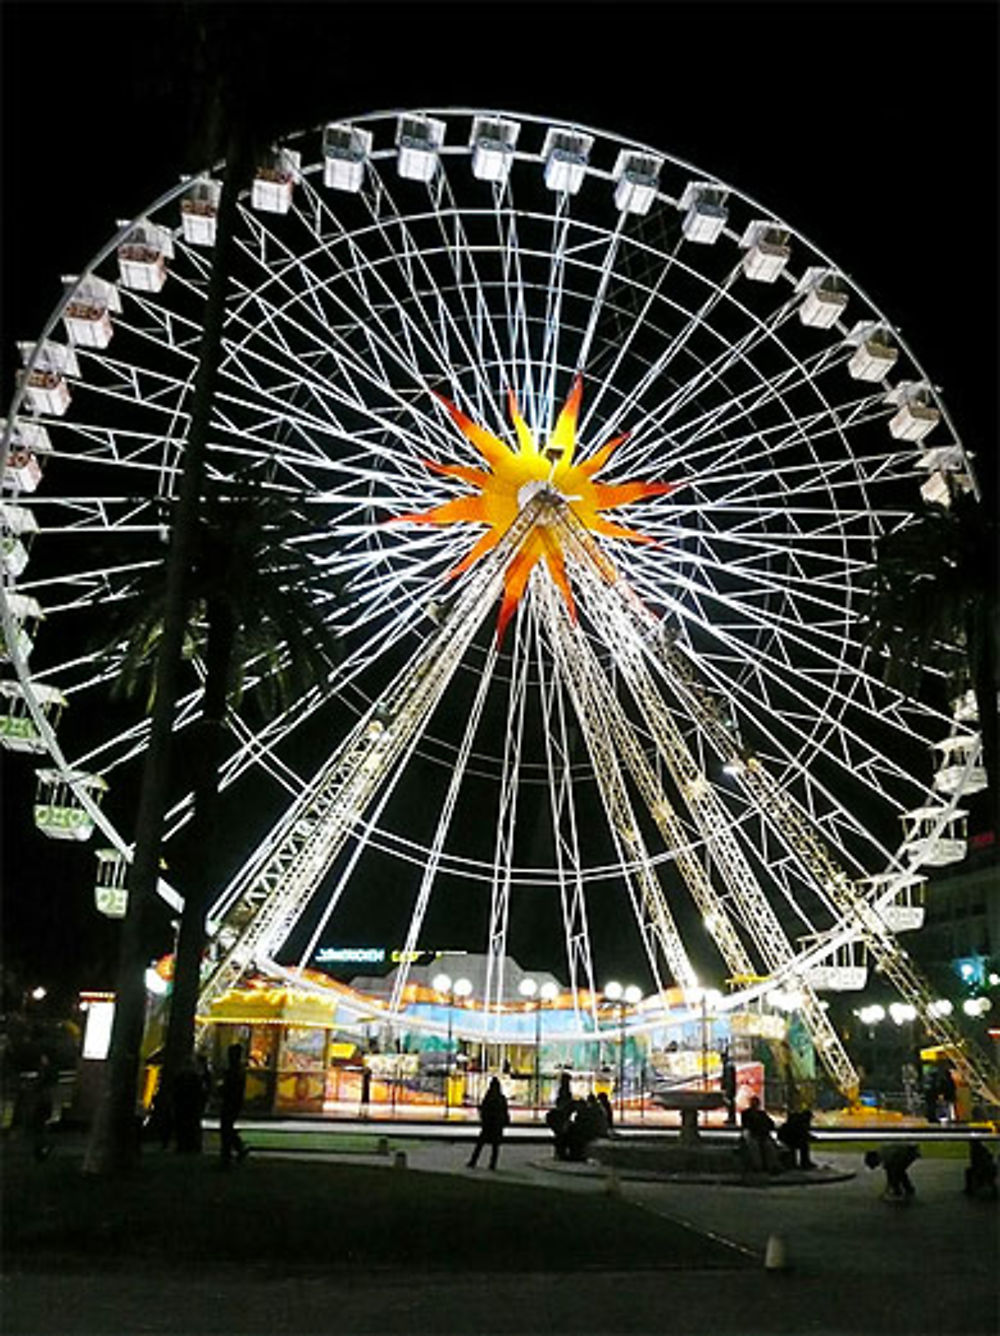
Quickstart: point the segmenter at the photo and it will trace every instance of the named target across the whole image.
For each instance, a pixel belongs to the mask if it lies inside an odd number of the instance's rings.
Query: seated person
[[[742,1138],[751,1170],[776,1173],[779,1168],[777,1148],[773,1139],[775,1124],[768,1114],[761,1108],[759,1097],[753,1095],[748,1106],[741,1114]]]
[[[997,1163],[983,1143],[973,1139],[969,1144],[969,1164],[964,1173],[965,1182],[964,1191],[969,1196],[996,1199],[998,1194],[997,1179]]]
[[[793,1153],[793,1164],[797,1156],[799,1169],[810,1169],[815,1167],[809,1152],[810,1142],[815,1139],[811,1131],[812,1110],[801,1110],[789,1114],[785,1122],[778,1130],[776,1135],[779,1141]]]

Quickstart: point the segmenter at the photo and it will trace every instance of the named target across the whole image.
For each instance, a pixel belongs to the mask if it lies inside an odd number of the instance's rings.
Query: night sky
[[[962,439],[975,455],[990,505],[995,501],[997,320],[997,8],[992,4],[673,4],[244,5],[238,8],[256,83],[281,131],[374,110],[415,105],[493,107],[577,121],[630,136],[720,176],[796,226],[858,282],[897,326],[943,394]],[[4,403],[12,393],[17,340],[35,338],[60,293],[60,275],[79,272],[116,226],[197,165],[189,160],[196,75],[184,56],[185,5],[16,3],[2,6],[2,308],[0,378]],[[111,985],[118,928],[97,916],[92,900],[93,849],[64,849],[35,834],[30,825],[31,765],[4,753],[3,919],[5,964],[27,979],[70,989]]]

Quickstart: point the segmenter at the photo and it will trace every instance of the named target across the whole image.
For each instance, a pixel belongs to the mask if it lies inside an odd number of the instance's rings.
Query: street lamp
[[[624,1122],[625,1024],[625,1006],[635,1007],[642,1001],[643,993],[636,985],[623,986],[620,982],[612,980],[605,985],[603,996],[617,1007],[619,1026],[618,1096],[619,1112],[619,1122]]]
[[[463,978],[453,981],[449,975],[442,973],[432,979],[432,987],[440,994],[447,996],[448,1002],[447,1037],[444,1110],[444,1118],[448,1120],[451,1101],[452,1052],[453,1042],[453,1011],[455,998],[464,999],[471,994],[473,986],[470,980]]]
[[[539,986],[536,980],[530,977],[524,977],[519,984],[519,992],[529,1005],[534,1001],[535,1028],[534,1039],[533,1090],[534,1118],[538,1120],[541,1101],[541,1078],[540,1063],[541,1041],[541,1012],[543,1003],[551,1003],[559,994],[559,986],[550,980]]]

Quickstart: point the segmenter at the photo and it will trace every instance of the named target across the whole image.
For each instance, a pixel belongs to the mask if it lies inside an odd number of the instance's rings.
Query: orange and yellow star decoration
[[[654,542],[650,537],[605,519],[601,513],[644,498],[671,493],[680,484],[634,481],[608,485],[594,480],[629,433],[612,438],[585,461],[575,462],[577,422],[582,396],[582,378],[577,376],[543,451],[521,414],[514,392],[508,391],[509,414],[517,437],[515,449],[465,415],[453,402],[436,395],[465,438],[475,447],[489,469],[424,461],[431,471],[466,482],[476,490],[429,509],[396,517],[396,521],[443,525],[458,523],[483,524],[486,528],[463,559],[447,574],[450,579],[464,572],[501,540],[529,498],[544,485],[564,499],[577,520],[593,533],[640,543]],[[500,639],[527,586],[533,568],[542,561],[573,617],[575,606],[557,529],[538,523],[526,535],[508,564],[496,634]]]

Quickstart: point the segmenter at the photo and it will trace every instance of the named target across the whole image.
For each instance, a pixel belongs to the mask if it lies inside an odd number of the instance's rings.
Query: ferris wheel
[[[793,225],[721,181],[663,152],[596,129],[505,112],[436,109],[357,116],[279,142],[241,201],[208,457],[208,481],[220,487],[252,474],[309,521],[302,545],[319,572],[324,614],[344,651],[328,680],[266,719],[254,705],[267,665],[249,665],[221,776],[229,811],[207,999],[260,965],[308,965],[321,941],[359,941],[371,921],[404,958],[427,945],[480,951],[488,958],[483,1008],[503,1038],[506,960],[545,951],[586,1033],[614,952],[631,951],[649,998],[627,1021],[636,1028],[662,1022],[664,999],[726,981],[726,1007],[779,987],[793,997],[833,1078],[846,1088],[854,1076],[818,993],[859,986],[875,963],[939,1030],[948,1030],[895,934],[921,925],[923,870],[964,857],[964,797],[985,784],[975,710],[930,673],[926,698],[911,699],[886,686],[864,642],[864,601],[878,539],[909,522],[918,502],[976,488],[970,463],[939,394],[887,316]],[[176,185],[119,230],[66,292],[38,340],[20,345],[25,364],[4,426],[2,742],[38,759],[35,823],[52,838],[97,838],[99,906],[122,913],[130,804],[149,726],[140,709],[107,699],[121,661],[94,632],[158,557],[180,476],[224,167]],[[195,655],[177,711],[179,735],[199,716],[202,666]],[[192,798],[179,788],[168,813],[168,840],[182,844]]]

